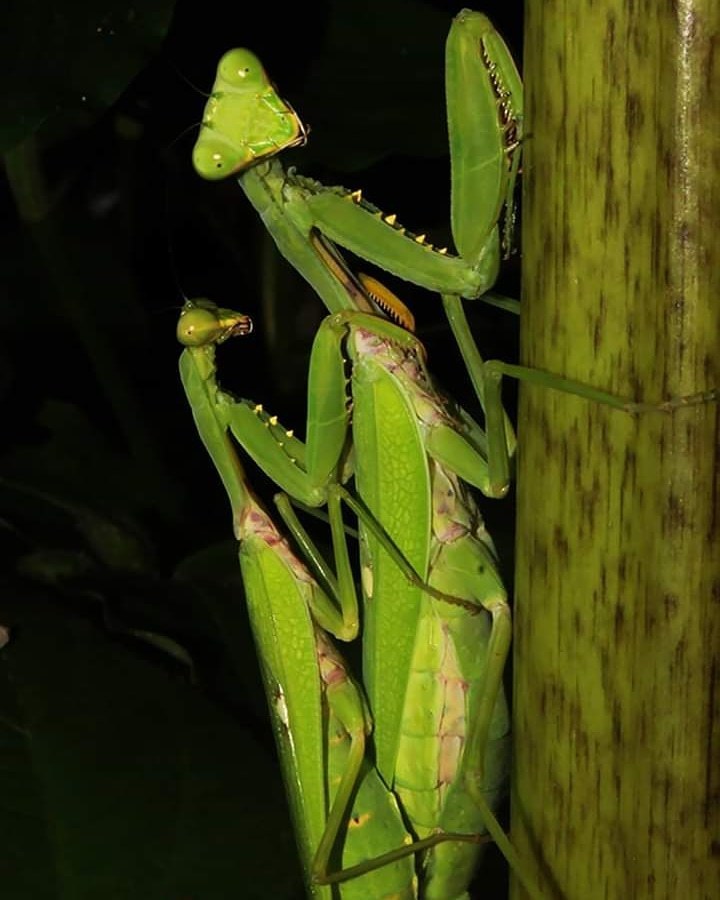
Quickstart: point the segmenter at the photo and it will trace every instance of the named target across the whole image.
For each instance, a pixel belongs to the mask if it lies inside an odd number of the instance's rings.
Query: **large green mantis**
[[[480,297],[492,287],[498,273],[501,245],[498,219],[505,206],[507,224],[512,222],[513,191],[519,165],[522,130],[522,84],[507,47],[486,16],[464,9],[453,21],[446,44],[446,94],[451,156],[451,216],[453,237],[460,256],[454,256],[429,244],[423,235],[410,234],[391,216],[362,200],[360,192],[325,186],[286,170],[275,155],[306,140],[306,131],[295,112],[277,93],[256,56],[246,49],[231,50],[222,58],[192,159],[200,176],[217,180],[237,173],[240,186],[259,213],[282,253],[315,288],[331,313],[348,307],[345,289],[312,250],[311,235],[313,231],[402,278],[442,294],[444,305],[480,400],[485,403],[484,368],[465,319],[460,297]],[[508,489],[509,461],[516,442],[509,424],[496,407],[488,424],[491,475],[488,489],[498,497]]]
[[[256,56],[246,49],[231,50],[222,58],[193,153],[194,168],[202,177],[214,180],[237,174],[240,186],[259,213],[282,254],[319,293],[330,313],[349,308],[347,290],[315,249],[314,232],[403,279],[441,293],[445,310],[486,418],[488,477],[485,493],[498,498],[508,492],[510,461],[516,445],[513,429],[502,409],[499,389],[504,375],[583,397],[633,414],[669,410],[717,400],[715,389],[659,402],[636,402],[561,376],[495,360],[484,362],[471,335],[460,298],[487,297],[497,276],[502,242],[508,244],[513,221],[513,194],[519,166],[523,128],[523,87],[510,52],[486,15],[463,9],[454,19],[446,43],[446,94],[451,166],[451,223],[458,257],[429,245],[424,236],[411,234],[395,220],[361,198],[361,192],[326,186],[284,168],[276,154],[306,141],[306,130],[292,107],[279,96]],[[505,210],[505,239],[501,241],[498,219]]]
[[[216,384],[215,346],[233,336],[249,333],[250,318],[202,301],[187,303],[179,320],[177,334],[185,349],[180,358],[181,377],[199,434],[221,478],[230,500],[247,601],[305,872],[308,894],[318,900],[368,898],[416,898],[417,882],[410,855],[449,838],[441,834],[413,844],[407,833],[395,799],[366,757],[365,741],[371,723],[363,697],[326,632],[350,641],[358,632],[358,613],[354,592],[340,592],[331,572],[322,573],[336,595],[346,602],[342,609],[335,605],[289,546],[251,490],[227,429],[236,402]],[[349,560],[342,553],[338,561],[340,581],[348,570]],[[344,871],[328,876],[330,863],[339,863]],[[343,880],[340,888],[327,883]]]

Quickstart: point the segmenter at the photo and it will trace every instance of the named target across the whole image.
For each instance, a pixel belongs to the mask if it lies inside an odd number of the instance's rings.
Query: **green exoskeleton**
[[[315,339],[311,360],[305,445],[286,431],[254,402],[216,400],[216,414],[238,443],[281,488],[307,506],[328,504],[332,522],[343,496],[359,515],[361,530],[361,569],[364,599],[363,674],[373,716],[375,761],[384,782],[393,790],[417,840],[448,833],[471,837],[490,833],[524,882],[530,879],[492,813],[505,787],[509,749],[509,727],[502,678],[511,636],[510,615],[491,540],[464,480],[485,487],[487,476],[484,435],[466,414],[460,421],[447,401],[437,392],[425,367],[423,347],[405,330],[368,311],[346,310],[326,318]],[[475,869],[480,848],[462,840],[440,842],[424,855],[420,873],[422,896],[429,898],[464,898]],[[349,473],[346,456],[350,436],[357,500],[340,486]],[[352,416],[345,370],[348,359],[351,365]],[[347,548],[336,546],[336,567],[346,558]],[[354,611],[354,598],[344,598],[341,607]],[[341,524],[334,539],[344,543]]]
[[[430,245],[423,235],[410,234],[396,220],[363,200],[360,193],[323,185],[285,169],[275,154],[306,141],[306,131],[293,109],[279,97],[257,57],[246,49],[231,50],[222,58],[193,155],[195,169],[206,179],[220,179],[236,174],[242,188],[259,213],[280,250],[318,292],[331,313],[347,307],[346,291],[313,250],[311,236],[315,230],[336,244],[402,278],[442,294],[446,311],[482,403],[485,396],[482,360],[469,332],[460,297],[480,297],[491,288],[497,277],[502,244],[498,220],[505,207],[507,227],[512,223],[513,193],[520,160],[523,100],[522,84],[510,52],[486,16],[464,9],[452,23],[446,46],[446,90],[451,159],[451,221],[458,257]],[[509,476],[508,458],[516,444],[510,424],[499,411],[490,429],[490,491],[498,497],[506,492]]]
[[[248,317],[203,301],[185,303],[176,334],[185,348],[180,360],[181,379],[199,433],[229,496],[248,606],[305,875],[308,895],[321,900],[372,898],[417,898],[417,882],[411,855],[450,838],[438,833],[421,842],[413,842],[405,827],[394,795],[389,791],[366,756],[366,738],[372,724],[363,695],[326,632],[351,641],[358,632],[358,611],[353,589],[339,588],[333,574],[324,568],[322,576],[342,605],[336,605],[292,550],[250,488],[228,430],[236,400],[217,386],[214,347],[233,336],[247,334],[252,326]],[[349,561],[342,547],[337,562],[340,583],[349,575]]]
[[[352,821],[341,862],[346,867],[404,844],[408,839],[394,799],[365,760],[364,745],[368,719],[360,692],[319,622],[349,640],[357,631],[357,610],[348,609],[344,619],[288,545],[252,492],[224,424],[222,410],[233,401],[218,388],[215,373],[215,345],[233,335],[247,333],[251,321],[245,316],[201,306],[187,306],[178,324],[178,337],[187,348],[180,357],[181,378],[200,436],[221,477],[229,497],[252,626],[262,667],[276,738],[310,895],[320,898],[334,897],[332,888],[312,885],[312,876],[326,871],[338,829],[348,821],[349,792],[360,777],[362,786],[353,802]],[[348,883],[342,897],[393,896],[416,897],[411,859],[403,859]],[[332,813],[328,814],[328,795],[337,798]]]

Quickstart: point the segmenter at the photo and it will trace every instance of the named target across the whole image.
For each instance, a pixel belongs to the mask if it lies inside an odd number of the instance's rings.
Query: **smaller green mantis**
[[[366,739],[372,725],[363,695],[326,632],[351,641],[358,632],[358,610],[352,589],[343,596],[332,573],[323,568],[323,576],[334,596],[347,601],[340,610],[293,552],[251,490],[228,432],[227,415],[236,402],[217,386],[214,347],[231,337],[250,333],[250,318],[204,301],[187,302],[178,322],[177,337],[186,348],[180,358],[181,379],[201,438],[221,478],[230,499],[249,611],[304,868],[309,897],[325,900],[340,896],[345,900],[368,897],[401,900],[417,897],[417,885],[411,855],[447,841],[479,843],[483,840],[466,835],[438,834],[413,843],[405,828],[396,801],[366,757]],[[340,579],[352,578],[346,553],[336,558]],[[328,875],[330,864],[338,861],[342,870]],[[302,533],[303,543],[310,547],[308,536]],[[338,859],[335,846],[342,845]]]

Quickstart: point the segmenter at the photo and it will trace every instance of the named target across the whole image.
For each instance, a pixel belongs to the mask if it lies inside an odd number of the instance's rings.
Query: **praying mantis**
[[[256,56],[247,49],[233,49],[222,57],[193,152],[193,164],[200,177],[216,181],[236,174],[241,188],[257,211],[282,254],[318,293],[330,313],[350,308],[344,281],[318,250],[318,235],[405,280],[440,293],[447,317],[484,413],[489,477],[484,493],[493,498],[507,494],[516,439],[501,402],[501,381],[507,376],[588,399],[633,414],[671,410],[718,400],[716,389],[656,402],[637,402],[556,374],[495,360],[484,361],[474,341],[463,309],[462,298],[479,298],[493,303],[488,293],[497,276],[502,246],[508,247],[514,221],[513,195],[520,164],[523,134],[523,86],[515,64],[504,41],[485,15],[465,9],[452,22],[446,45],[446,97],[451,169],[451,225],[459,257],[430,245],[423,234],[413,235],[398,223],[396,214],[388,215],[363,199],[361,192],[326,186],[284,168],[276,155],[307,141],[307,131],[292,107],[280,97]],[[503,236],[498,222],[504,211]],[[373,298],[383,308],[382,296]],[[509,305],[517,313],[520,305]]]
[[[350,790],[365,764],[364,743],[367,718],[359,691],[350,678],[342,660],[317,622],[324,622],[329,629],[348,638],[357,632],[357,610],[348,609],[343,618],[296,556],[252,492],[223,422],[223,408],[233,401],[220,392],[215,375],[215,346],[230,337],[247,333],[252,326],[248,317],[230,312],[188,304],[178,324],[178,338],[186,347],[180,359],[181,378],[199,434],[222,480],[230,500],[248,605],[265,684],[310,896],[329,900],[333,890],[312,885],[310,870],[326,868],[333,841],[316,854],[327,828],[326,798],[329,788],[329,773],[345,762],[346,779],[341,777],[330,819],[344,819]],[[412,864],[407,859],[378,869],[386,885],[360,877],[355,883],[359,896],[383,896],[392,889],[398,897],[414,897]],[[363,781],[373,813],[385,802],[388,850],[400,846],[408,838],[393,799],[370,768]],[[366,812],[355,813],[355,822],[368,821]],[[354,807],[362,810],[368,800],[358,798]],[[367,849],[373,848],[373,827],[368,828],[371,837]],[[322,716],[330,717],[325,728]]]
[[[367,757],[365,739],[372,725],[361,689],[354,681],[327,632],[348,641],[358,634],[358,610],[354,590],[340,590],[333,574],[326,570],[322,573],[340,607],[331,599],[293,551],[253,493],[229,435],[237,401],[218,387],[214,347],[228,339],[249,333],[252,325],[248,316],[219,308],[207,301],[187,302],[178,321],[177,336],[185,348],[180,359],[181,380],[199,433],[229,496],[250,616],[302,858],[309,896],[323,900],[339,896],[346,900],[369,897],[402,900],[417,897],[417,881],[410,855],[444,842],[477,842],[473,835],[434,834],[416,842],[408,835],[394,794],[389,791]],[[340,583],[349,576],[349,560],[343,543],[336,564]],[[327,875],[340,833],[342,872]],[[310,543],[303,532],[302,543]]]
[[[361,192],[326,186],[284,168],[276,154],[306,141],[306,130],[296,113],[278,94],[256,56],[247,49],[233,49],[222,57],[193,154],[193,165],[200,176],[214,181],[237,174],[240,186],[261,217],[283,255],[316,290],[331,313],[347,307],[347,291],[312,249],[313,232],[404,279],[441,293],[445,310],[479,398],[485,409],[485,370],[465,317],[461,297],[482,297],[496,281],[501,253],[499,218],[505,207],[505,240],[508,244],[513,217],[513,193],[520,162],[523,104],[522,83],[508,48],[485,15],[465,9],[453,20],[446,44],[446,90],[451,159],[451,216],[453,237],[460,255],[455,256],[428,243],[423,235],[410,234],[396,220],[362,199]],[[492,496],[501,496],[508,490],[510,457],[516,444],[512,428],[492,394],[489,427]]]

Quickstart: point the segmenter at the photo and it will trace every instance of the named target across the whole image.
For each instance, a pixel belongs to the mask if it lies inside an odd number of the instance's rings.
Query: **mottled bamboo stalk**
[[[518,518],[515,638],[513,838],[542,871],[547,895],[575,900],[718,900],[720,888],[720,513],[718,502],[718,403],[711,403],[667,413],[632,415],[537,387],[522,386],[519,418]],[[524,76],[528,95],[524,160],[522,361],[641,401],[720,387],[720,4],[715,0],[565,0],[527,0]],[[510,896],[524,897],[518,884]]]

